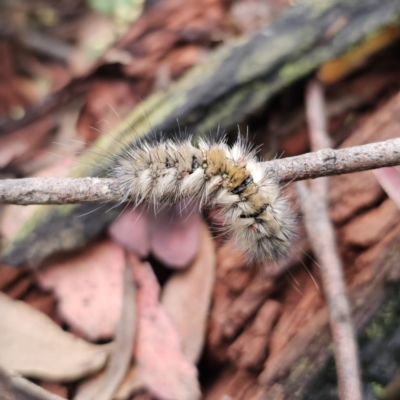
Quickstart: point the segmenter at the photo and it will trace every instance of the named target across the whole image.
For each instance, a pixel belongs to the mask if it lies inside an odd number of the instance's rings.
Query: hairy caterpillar
[[[116,157],[110,171],[110,175],[118,180],[127,196],[122,201],[130,201],[136,206],[143,203],[148,203],[158,205],[175,204],[181,201],[198,200],[201,207],[216,207],[223,222],[223,228],[245,253],[249,261],[260,263],[266,259],[277,260],[288,253],[293,237],[294,217],[287,200],[281,191],[279,185],[265,166],[256,159],[256,151],[241,136],[231,148],[227,145],[224,139],[216,141],[200,140],[197,147],[193,145],[190,138],[185,140],[158,139],[137,141],[121,154]]]

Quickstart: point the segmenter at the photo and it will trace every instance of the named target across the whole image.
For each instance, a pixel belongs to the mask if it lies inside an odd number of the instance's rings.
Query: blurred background
[[[400,137],[400,0],[67,0],[0,0],[0,179],[40,176],[105,176],[113,154],[123,151],[124,145],[155,131],[171,136],[184,130],[196,136],[224,131],[230,142],[247,130],[265,160],[310,152],[305,103],[307,82],[317,77],[325,92],[327,126],[334,148],[347,147]],[[319,272],[299,216],[299,237],[286,261],[266,264],[260,270],[243,262],[239,249],[215,235],[209,227],[212,211],[164,209],[155,215],[150,210],[106,205],[28,206],[0,205],[0,390],[7,399],[138,399],[185,400],[338,399],[328,316]],[[334,223],[359,342],[364,399],[400,399],[397,368],[400,351],[399,251],[400,247],[399,168],[385,173],[364,172],[330,178],[329,212]],[[45,389],[39,394],[9,378],[13,370]],[[295,191],[289,186],[294,208],[298,209]],[[382,188],[383,183],[392,188],[390,198]]]

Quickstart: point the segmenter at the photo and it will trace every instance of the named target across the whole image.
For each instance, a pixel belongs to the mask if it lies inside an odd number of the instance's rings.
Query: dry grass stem
[[[352,323],[350,306],[347,298],[343,272],[343,266],[338,252],[334,228],[329,218],[328,211],[328,178],[325,177],[316,181],[312,181],[309,188],[305,182],[298,182],[297,187],[301,205],[305,218],[305,225],[314,254],[321,268],[321,274],[326,300],[329,308],[331,329],[335,348],[334,352],[338,379],[340,400],[362,400],[357,346]],[[317,150],[324,146],[329,145],[330,140],[326,130],[326,124],[324,112],[324,102],[321,84],[316,81],[311,81],[308,87],[306,97],[307,117],[309,125],[309,132],[312,149]]]

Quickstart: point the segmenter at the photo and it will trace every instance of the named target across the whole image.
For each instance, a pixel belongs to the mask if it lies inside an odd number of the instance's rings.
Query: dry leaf
[[[148,256],[150,249],[149,226],[148,221],[147,212],[139,208],[134,210],[130,209],[126,210],[109,228],[109,233],[114,240],[119,243],[125,248],[143,258]]]
[[[135,363],[130,369],[117,391],[114,397],[114,400],[126,400],[130,398],[134,394],[144,389],[144,384],[140,376],[138,367]]]
[[[398,168],[393,167],[389,167],[385,168],[377,169],[372,171],[382,187],[388,195],[400,209],[400,173]]]
[[[124,271],[124,280],[123,305],[120,319],[117,329],[113,349],[110,356],[110,360],[104,372],[100,377],[81,386],[75,400],[111,400],[115,392],[124,378],[128,369],[131,360],[135,333],[135,318],[136,310],[135,287],[132,276],[132,269],[126,256],[126,265]]]
[[[105,348],[88,343],[64,331],[48,317],[22,302],[12,300],[0,292],[0,365],[4,368],[18,372],[26,376],[51,381],[71,381],[76,380],[100,370],[106,362],[107,354]]]
[[[37,385],[24,378],[13,372],[7,371],[0,367],[0,392],[2,400],[65,400],[65,398],[56,395],[49,392]]]
[[[215,275],[216,258],[214,244],[208,227],[202,222],[200,248],[198,254],[193,264],[186,270],[177,272],[170,278],[163,289],[161,302],[171,317],[181,337],[183,351],[187,358],[195,363],[198,361],[203,347],[207,321]]]
[[[49,267],[38,274],[39,280],[42,287],[53,290],[59,300],[59,311],[63,319],[90,339],[108,338],[113,336],[120,315],[122,294],[122,277],[124,265],[124,258],[123,249],[117,244],[110,241],[104,241],[92,245],[83,252],[75,256],[69,257],[65,260]]]
[[[151,219],[151,248],[155,256],[168,266],[178,268],[187,267],[196,255],[199,249],[200,237],[200,229],[201,217],[197,209],[193,209],[194,205],[187,206],[181,203],[175,206],[161,209],[155,216],[150,213]]]
[[[133,266],[135,281],[137,285],[139,326],[135,356],[140,372],[140,376],[148,390],[159,400],[193,400],[201,398],[197,378],[197,372],[195,366],[186,359],[181,350],[180,338],[172,322],[158,300],[159,294],[159,285],[149,263],[142,264],[136,262]]]

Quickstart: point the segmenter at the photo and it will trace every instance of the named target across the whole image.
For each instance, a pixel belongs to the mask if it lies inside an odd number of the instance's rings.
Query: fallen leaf
[[[194,205],[186,206],[179,204],[178,205],[164,208],[159,211],[156,215],[150,213],[151,219],[151,226],[150,230],[151,234],[151,249],[155,256],[161,261],[170,267],[175,268],[186,268],[196,255],[199,249],[200,237],[201,216],[198,211],[193,209]]]
[[[127,210],[110,226],[109,231],[110,236],[117,242],[130,251],[138,255],[139,257],[144,258],[148,256],[150,249],[149,227],[147,215],[147,212],[139,208],[140,209]]]
[[[135,262],[133,266],[135,281],[138,287],[137,292],[139,325],[135,358],[138,365],[140,376],[148,390],[159,400],[192,400],[200,398],[199,384],[197,380],[197,372],[195,366],[182,354],[180,338],[169,316],[159,302],[159,285],[149,263],[142,264]]]
[[[140,376],[139,371],[137,364],[133,364],[130,368],[116,392],[113,397],[113,400],[126,400],[131,399],[133,395],[137,393],[142,392],[145,388],[143,381]],[[88,386],[84,388],[79,387],[78,395],[81,396],[81,391],[85,391],[86,398],[91,398],[95,392],[95,390],[99,382],[103,379],[104,375],[104,370],[92,377],[88,378],[83,385]],[[75,397],[74,400],[78,400]]]
[[[33,378],[37,378],[49,381],[71,381],[76,380],[100,370],[105,364],[107,357],[107,353],[103,347],[91,344],[64,331],[49,318],[21,301],[14,301],[0,292],[0,365],[5,368]]]
[[[201,228],[200,248],[196,258],[191,266],[185,270],[177,272],[168,280],[162,292],[161,302],[164,307],[172,319],[181,337],[183,352],[189,360],[195,363],[199,360],[203,346],[209,310],[211,302],[211,297],[215,279],[216,257],[214,243],[208,228],[203,221]]]
[[[392,167],[387,167],[389,168],[384,168],[373,170],[375,176],[382,187],[389,197],[394,201],[396,205],[400,208],[400,173],[398,168]]]
[[[39,386],[20,376],[14,372],[7,371],[0,367],[0,392],[2,400],[65,400],[65,398],[49,392]]]
[[[122,279],[124,264],[124,258],[123,249],[117,244],[110,241],[104,241],[92,245],[84,251],[38,272],[39,283],[44,288],[53,290],[59,301],[59,311],[63,319],[91,340],[96,340],[102,338],[109,338],[113,336],[117,325],[121,309],[122,289]]]
[[[138,367],[135,363],[130,369],[117,391],[114,397],[114,400],[126,400],[136,393],[144,389],[144,383],[140,376]]]
[[[68,388],[64,385],[59,384],[61,383],[49,382],[42,382],[41,381],[40,386],[51,394],[59,396],[63,398],[67,398],[68,396]]]
[[[132,276],[132,269],[126,255],[126,263],[124,271],[124,280],[123,303],[120,320],[117,328],[112,352],[108,363],[106,369],[100,377],[81,386],[75,400],[111,400],[114,394],[123,380],[128,370],[132,355],[135,333],[136,302],[135,295],[135,287]]]

